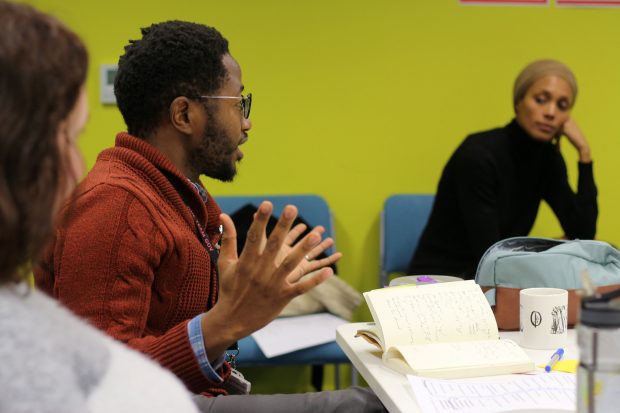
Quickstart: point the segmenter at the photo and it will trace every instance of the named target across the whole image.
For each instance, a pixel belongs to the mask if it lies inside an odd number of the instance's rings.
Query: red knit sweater
[[[121,132],[117,137],[115,147],[103,151],[85,180],[79,185],[73,202],[62,211],[60,225],[52,246],[35,272],[36,286],[57,298],[78,314],[109,334],[151,357],[175,373],[195,393],[212,393],[217,385],[206,378],[200,369],[188,339],[187,324],[190,319],[212,307],[216,299],[217,275],[210,261],[210,257],[197,233],[190,207],[213,241],[217,243],[220,209],[210,196],[206,206],[188,180],[159,150],[144,141]],[[231,371],[226,363],[220,373],[226,379]],[[218,332],[205,332],[206,340]]]

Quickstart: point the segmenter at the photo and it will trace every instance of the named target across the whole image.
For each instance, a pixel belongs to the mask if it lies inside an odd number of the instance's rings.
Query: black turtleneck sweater
[[[488,247],[497,241],[510,237],[528,235],[534,223],[541,200],[545,200],[553,210],[568,238],[592,239],[595,235],[598,211],[596,198],[597,192],[592,173],[592,163],[579,163],[579,176],[577,194],[573,192],[568,182],[566,166],[560,152],[554,143],[535,141],[514,120],[505,127],[469,135],[456,150],[445,167],[439,183],[431,215],[410,265],[409,274],[442,274],[457,275],[467,279],[474,277],[479,260]]]

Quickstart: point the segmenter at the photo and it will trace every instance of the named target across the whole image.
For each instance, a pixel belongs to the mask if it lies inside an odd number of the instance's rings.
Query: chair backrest
[[[219,196],[215,198],[222,211],[228,214],[231,214],[248,204],[258,207],[262,201],[268,200],[274,205],[273,215],[279,217],[284,207],[289,204],[295,205],[298,210],[298,215],[312,227],[322,225],[325,229],[324,237],[332,237],[335,241],[333,221],[331,211],[325,199],[318,195],[312,194],[297,194],[293,195],[243,195]],[[335,252],[335,244],[326,251],[328,255]]]
[[[388,277],[391,273],[407,271],[413,253],[417,247],[419,240],[429,218],[434,200],[434,195],[428,194],[398,194],[388,197],[385,201],[381,215],[380,242],[380,260],[381,264],[379,285],[382,287],[388,284]]]

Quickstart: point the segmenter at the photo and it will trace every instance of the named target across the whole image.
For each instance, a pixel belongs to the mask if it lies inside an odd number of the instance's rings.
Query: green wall
[[[114,134],[125,126],[116,108],[99,105],[98,68],[101,63],[115,63],[128,39],[139,37],[139,28],[162,20],[181,19],[214,25],[229,39],[232,54],[241,63],[246,90],[254,94],[250,140],[243,148],[246,155],[234,184],[204,181],[213,194],[318,193],[325,197],[334,211],[338,249],[345,253],[338,269],[344,279],[361,291],[376,287],[379,261],[379,215],[384,198],[398,192],[433,193],[445,161],[466,134],[506,124],[512,117],[511,90],[513,80],[524,65],[537,58],[556,58],[568,64],[575,71],[580,87],[574,115],[591,144],[599,193],[600,212],[598,237],[620,245],[620,194],[616,191],[617,165],[620,154],[618,123],[620,104],[620,9],[585,9],[549,7],[506,7],[460,6],[456,0],[344,1],[317,0],[310,2],[275,0],[253,1],[117,1],[47,0],[30,2],[60,17],[84,38],[91,52],[90,91],[91,118],[81,143],[89,167],[100,150],[113,144]],[[562,232],[548,209],[543,209],[532,235],[559,236]],[[576,154],[567,141],[563,146],[572,183],[576,181]],[[358,319],[368,318],[366,310],[359,310]]]

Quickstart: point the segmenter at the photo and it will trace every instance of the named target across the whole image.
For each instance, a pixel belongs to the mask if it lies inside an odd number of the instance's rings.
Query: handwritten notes
[[[358,335],[381,344],[383,362],[391,368],[401,373],[440,378],[457,378],[527,372],[534,369],[534,364],[525,352],[514,343],[507,340],[500,340],[493,312],[480,287],[471,280],[409,287],[408,286],[378,289],[363,293],[376,324],[375,328],[359,329]]]
[[[407,376],[421,411],[436,413],[480,413],[503,412],[518,410],[532,410],[575,411],[576,401],[576,380],[574,374],[560,373],[551,374],[523,375],[508,377],[504,380],[475,379],[459,380],[449,380],[427,379],[415,376]]]
[[[395,287],[389,291],[373,290],[374,317],[379,323],[384,333],[385,346],[389,348],[395,343],[404,344],[422,344],[453,341],[498,339],[498,331],[490,306],[480,291],[480,287],[472,281],[468,282],[436,284],[432,286],[415,286]],[[383,295],[383,300],[378,296]]]

